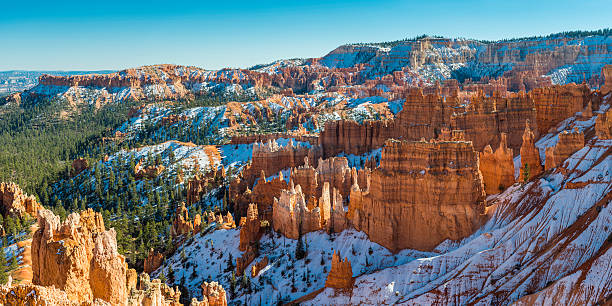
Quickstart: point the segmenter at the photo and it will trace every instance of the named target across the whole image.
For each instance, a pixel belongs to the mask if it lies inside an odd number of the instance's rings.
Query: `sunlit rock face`
[[[383,150],[380,167],[372,171],[369,188],[363,190],[355,185],[350,195],[349,214],[353,225],[368,234],[370,239],[394,251],[409,248],[424,250],[430,250],[446,239],[458,239],[468,236],[481,225],[484,211],[484,199],[485,193],[478,163],[478,156],[470,142],[459,141],[455,142],[410,142],[389,140]]]
[[[515,183],[514,173],[513,150],[508,148],[507,147],[506,134],[502,134],[499,147],[493,152],[491,146],[486,146],[483,152],[479,153],[479,167],[482,174],[485,190],[487,194],[493,194],[498,193]]]
[[[74,213],[68,216],[64,222],[60,223],[58,217],[48,210],[41,210],[38,218],[39,228],[34,234],[32,244],[33,285],[53,286],[65,292],[71,301],[91,301],[98,298],[113,304],[122,304],[127,300],[126,277],[127,266],[124,257],[117,252],[116,235],[114,229],[106,231],[101,215],[89,209],[78,214]]]

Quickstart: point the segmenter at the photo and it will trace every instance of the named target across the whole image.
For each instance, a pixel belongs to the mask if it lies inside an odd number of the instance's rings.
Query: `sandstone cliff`
[[[599,139],[612,139],[612,108],[603,113],[599,114],[596,119],[595,126],[596,134]]]
[[[351,262],[346,258],[342,260],[339,252],[334,251],[332,257],[332,261],[331,268],[325,283],[325,287],[329,288],[349,290],[352,289],[353,283],[353,274],[351,266]]]
[[[240,223],[240,237],[239,250],[243,252],[247,250],[248,246],[252,245],[259,240],[260,234],[260,221],[258,215],[258,210],[256,204],[250,204],[247,212],[247,216],[241,218]]]
[[[112,304],[122,304],[127,300],[126,277],[127,267],[124,257],[117,252],[116,235],[114,229],[106,231],[101,215],[90,209],[79,214],[75,213],[68,216],[62,224],[59,219],[48,210],[41,210],[38,217],[39,228],[34,234],[32,244],[33,285],[53,286],[65,292],[70,300],[77,302],[98,299],[106,301]]]
[[[479,153],[479,168],[482,174],[485,190],[487,194],[497,194],[515,182],[514,173],[513,150],[508,148],[507,147],[507,139],[506,134],[502,134],[499,147],[493,152],[492,148],[488,145],[484,148],[483,152]]]
[[[583,148],[585,144],[584,133],[575,130],[570,132],[564,131],[558,134],[558,140],[557,144],[553,147],[547,147],[545,153],[545,169],[548,170],[556,167],[559,165],[575,152]]]
[[[543,170],[541,163],[540,158],[539,152],[535,145],[535,136],[532,129],[531,130],[530,121],[527,120],[525,123],[525,128],[523,136],[523,142],[520,150],[521,158],[521,163],[520,176],[519,181],[523,181],[528,180],[540,174]],[[527,172],[528,177],[524,177]]]
[[[589,101],[590,95],[590,89],[585,85],[566,84],[568,85],[557,85],[549,87],[539,88],[532,90],[529,94],[535,103],[537,128],[541,134],[547,133],[549,129],[554,127],[559,123],[567,118],[572,116],[577,112],[582,111]]]
[[[9,215],[14,215],[22,217],[26,214],[32,216],[36,216],[38,211],[42,207],[36,200],[35,196],[26,196],[18,185],[12,182],[7,183],[3,181],[0,185],[0,211],[4,216]]]
[[[355,184],[350,194],[349,217],[356,228],[365,232],[371,240],[380,244],[393,251],[409,248],[421,250],[430,250],[441,242],[447,239],[455,240],[468,236],[481,225],[484,211],[484,200],[485,194],[478,164],[478,156],[470,142],[411,142],[388,140],[383,149],[380,167],[372,171],[369,189],[362,189]]]

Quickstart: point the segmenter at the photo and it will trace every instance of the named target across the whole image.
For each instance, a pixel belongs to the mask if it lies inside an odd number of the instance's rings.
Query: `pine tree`
[[[529,181],[530,171],[529,164],[526,163],[523,169],[523,184],[525,184]]]
[[[6,255],[4,249],[4,247],[0,248],[0,284],[4,284],[6,283],[8,279],[7,266]]]

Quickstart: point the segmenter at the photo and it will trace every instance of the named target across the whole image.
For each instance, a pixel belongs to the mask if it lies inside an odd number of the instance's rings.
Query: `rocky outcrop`
[[[204,174],[198,173],[192,178],[188,181],[187,188],[187,205],[190,205],[199,201],[202,195],[219,185],[219,184],[226,176],[224,167],[220,167],[219,172],[215,167],[208,171]]]
[[[161,165],[151,165],[144,167],[142,165],[144,160],[140,160],[135,166],[134,171],[134,177],[137,179],[141,179],[145,178],[150,179],[156,178],[158,176],[165,170],[165,166]]]
[[[11,215],[22,217],[26,214],[36,217],[38,210],[43,207],[39,204],[34,196],[24,194],[20,187],[16,184],[12,182],[2,182],[0,185],[0,211],[4,216]]]
[[[269,260],[267,256],[264,256],[264,258],[251,267],[251,277],[254,278],[259,274],[259,272],[263,270],[268,264]]]
[[[305,198],[300,185],[295,186],[291,180],[289,190],[283,190],[279,198],[274,200],[273,209],[273,227],[275,231],[279,231],[285,236],[291,239],[296,239],[303,234],[321,229],[322,210],[318,207],[311,209],[307,207]]]
[[[603,95],[607,95],[608,93],[612,92],[612,65],[607,65],[602,68],[602,76],[604,80],[604,84],[601,86],[600,90]]]
[[[461,141],[451,142],[423,141],[415,142],[388,140],[383,148],[380,166],[370,173],[369,188],[362,189],[355,183],[350,195],[348,216],[355,228],[365,232],[371,240],[393,251],[409,248],[421,250],[430,250],[446,239],[456,240],[471,235],[482,223],[483,219],[485,194],[478,163],[478,156],[470,142]]]
[[[242,256],[236,259],[236,274],[237,276],[241,276],[243,275],[246,268],[257,256],[257,254],[258,250],[253,247],[255,246],[248,246],[246,250],[242,255]]]
[[[351,262],[346,258],[342,260],[339,252],[334,251],[332,257],[332,261],[331,268],[325,283],[325,288],[331,288],[344,290],[348,290],[352,289],[354,281],[352,275],[353,275],[351,266]]]
[[[170,233],[174,240],[180,236],[188,235],[192,233],[194,229],[193,224],[190,220],[188,211],[186,207],[185,208],[185,203],[181,203],[181,205],[177,207],[175,217],[170,230]]]
[[[532,122],[536,122],[536,110],[532,97],[521,92],[517,93],[509,93],[505,96],[484,96],[482,92],[479,92],[469,97],[469,104],[466,106],[461,106],[455,109],[450,109],[446,112],[453,112],[450,118],[450,124],[451,130],[463,130],[465,135],[465,140],[472,141],[475,150],[482,151],[487,144],[497,148],[501,140],[499,136],[504,132],[507,136],[507,146],[516,152],[520,148],[521,142],[521,137],[524,127],[524,121],[527,119]]]
[[[74,213],[69,215],[63,223],[51,212],[47,210],[39,211],[38,222],[39,228],[34,234],[32,242],[32,254],[33,284],[44,286],[53,286],[65,292],[69,299],[76,302],[89,301],[100,299],[113,304],[123,304],[127,300],[128,294],[126,286],[126,280],[127,266],[124,257],[117,252],[116,235],[114,229],[106,230],[101,215],[89,209],[78,214]]]
[[[564,131],[558,134],[558,141],[556,145],[552,147],[547,147],[545,153],[545,171],[556,167],[577,151],[583,148],[585,144],[584,134],[576,129],[570,132],[568,131]]]
[[[245,252],[249,246],[255,245],[253,244],[258,241],[260,237],[260,229],[261,225],[258,216],[258,210],[256,204],[250,204],[247,213],[247,217],[242,217],[240,221],[240,235],[239,250]]]
[[[612,139],[612,107],[605,112],[598,115],[596,119],[595,126],[596,136],[600,139]]]
[[[132,293],[127,300],[127,305],[130,306],[183,306],[179,301],[181,293],[178,288],[174,289],[157,279],[150,280],[149,275],[145,273],[140,273],[138,283],[138,288],[132,291]],[[125,302],[121,303],[125,305]]]
[[[312,146],[312,147],[297,145],[291,140],[286,146],[281,146],[273,139],[264,144],[254,144],[252,162],[244,168],[239,177],[230,184],[229,195],[232,200],[236,205],[235,209],[241,215],[245,215],[249,203],[255,203],[259,206],[260,214],[264,220],[271,218],[271,211],[272,199],[279,196],[280,187],[287,188],[286,181],[284,187],[281,173],[278,177],[279,180],[274,179],[271,183],[265,180],[266,175],[278,173],[285,169],[301,166],[307,157],[310,161],[314,158],[318,159],[320,155],[320,150],[318,146]],[[256,187],[262,182],[267,184]],[[253,191],[252,195],[250,192],[251,188]]]
[[[222,286],[216,282],[207,283],[209,282],[203,282],[201,286],[203,299],[202,301],[197,301],[196,299],[192,299],[191,306],[227,306],[227,300],[226,293]]]
[[[148,274],[152,273],[154,271],[159,267],[160,267],[164,260],[164,254],[160,253],[153,249],[150,249],[147,256],[144,261],[144,272]]]
[[[0,286],[0,305],[46,305],[69,306],[75,306],[86,305],[81,301],[70,300],[65,292],[53,287],[46,287],[29,284],[21,284],[13,286]],[[92,305],[111,305],[99,300],[94,303],[89,303]]]
[[[288,184],[285,179],[282,172],[278,172],[277,176],[271,179],[266,179],[264,171],[263,170],[252,191],[244,192],[242,199],[237,203],[239,206],[246,205],[250,206],[250,203],[256,203],[258,210],[258,215],[260,213],[262,220],[272,221],[272,207],[275,197],[279,197],[281,190],[288,188]],[[248,200],[248,204],[243,202]],[[248,208],[247,213],[248,215]]]
[[[213,212],[205,212],[203,216],[207,218],[208,224],[216,223],[218,228],[223,229],[228,229],[235,228],[236,226],[235,222],[231,213],[228,211],[225,216],[222,213],[216,214]]]
[[[582,111],[587,104],[589,100],[591,92],[587,85],[566,84],[568,85],[557,85],[546,87],[533,89],[529,94],[535,103],[537,128],[541,134],[545,134],[552,128],[562,121],[578,112]]]
[[[479,153],[479,167],[482,174],[485,190],[487,194],[497,194],[513,184],[515,180],[514,173],[513,150],[507,147],[507,139],[506,134],[501,134],[501,139],[499,147],[494,152],[489,144],[485,147],[483,152]]]
[[[531,128],[529,119],[525,123],[525,128],[523,136],[523,142],[520,150],[521,158],[521,163],[520,176],[519,181],[523,182],[532,178],[540,174],[543,170],[541,163],[540,158],[539,152],[535,145],[535,136]],[[526,174],[528,174],[526,178]]]
[[[89,165],[87,160],[83,158],[78,158],[74,160],[73,161],[71,165],[71,171],[70,173],[73,177],[77,175],[83,171],[89,168]]]

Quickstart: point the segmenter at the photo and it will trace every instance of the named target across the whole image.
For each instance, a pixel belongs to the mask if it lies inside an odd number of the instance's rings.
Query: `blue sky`
[[[590,30],[612,27],[612,0],[579,0],[512,0],[398,1],[394,0],[364,1],[267,1],[263,0],[243,1],[186,1],[180,0],[152,1],[97,1],[3,0],[0,22],[0,70],[22,69],[31,70],[75,70],[120,69],[150,64],[168,63],[197,66],[209,69],[228,67],[246,67],[284,58],[322,56],[343,43],[387,41],[426,34],[494,40],[504,38],[547,34],[568,30]]]

